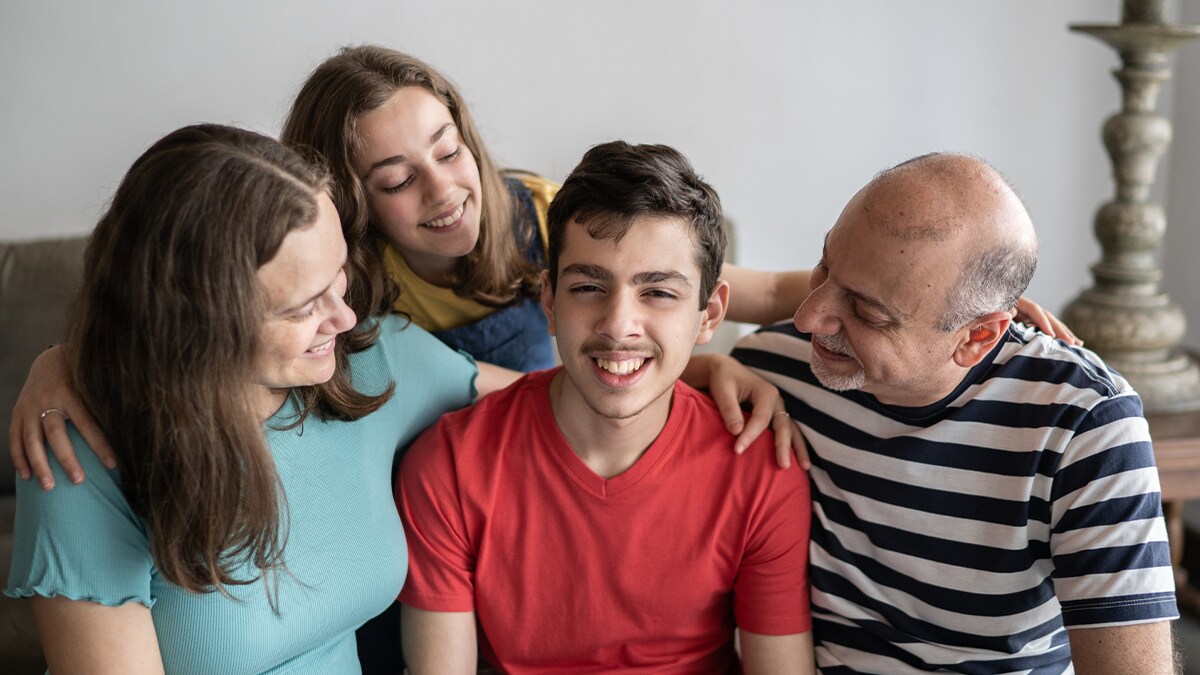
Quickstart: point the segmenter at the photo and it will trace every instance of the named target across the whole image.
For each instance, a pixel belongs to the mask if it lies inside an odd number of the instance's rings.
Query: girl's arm
[[[810,270],[796,270],[785,272],[766,272],[725,264],[721,277],[730,283],[730,300],[726,318],[733,321],[763,325],[772,324],[792,316],[810,292]]]
[[[54,489],[55,482],[47,461],[46,442],[74,484],[82,482],[85,476],[66,431],[66,420],[68,416],[105,466],[112,469],[116,466],[115,455],[93,418],[71,388],[61,348],[55,347],[46,351],[35,360],[13,410],[9,434],[10,453],[15,467],[23,480],[35,475],[43,489]],[[506,387],[520,377],[521,373],[481,362],[476,386],[480,397]],[[51,408],[60,412],[43,413]]]
[[[156,633],[149,608],[139,602],[130,602],[117,607],[110,607],[89,601],[71,600],[61,596],[50,598],[37,596],[31,602],[49,671],[57,675],[85,674],[90,675],[147,675],[164,673]]]
[[[476,383],[479,398],[504,388],[511,384],[521,377],[523,373],[484,362],[477,362],[479,373]]]
[[[1025,297],[1021,297],[1018,301],[1016,308],[1013,314],[1015,320],[1031,324],[1050,337],[1061,339],[1071,346],[1082,346],[1083,342],[1056,316],[1043,308],[1037,303]]]
[[[62,347],[54,347],[40,354],[32,365],[27,379],[13,408],[9,432],[9,445],[12,462],[23,480],[35,475],[43,489],[52,489],[55,485],[52,473],[47,462],[45,444],[48,439],[52,451],[73,483],[81,483],[85,477],[67,434],[66,421],[68,417],[105,466],[112,468],[116,467],[115,455],[95,421],[71,388]]]
[[[763,325],[771,324],[792,317],[810,292],[810,270],[795,270],[784,272],[765,272],[726,264],[723,269],[722,278],[730,282],[730,301],[726,318],[733,321]],[[1072,345],[1079,346],[1083,344],[1058,317],[1028,298],[1022,297],[1018,302],[1014,316],[1016,320],[1031,324],[1050,337],[1059,338]]]

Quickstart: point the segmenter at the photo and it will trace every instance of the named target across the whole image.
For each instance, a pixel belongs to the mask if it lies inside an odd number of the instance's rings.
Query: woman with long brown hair
[[[358,666],[353,630],[391,603],[405,577],[407,554],[389,480],[395,453],[441,413],[471,402],[475,365],[419,329],[392,318],[361,324],[343,298],[355,275],[332,201],[326,172],[270,138],[233,128],[209,125],[183,128],[157,142],[133,164],[92,236],[86,258],[83,289],[72,317],[66,357],[72,383],[114,448],[120,469],[104,470],[92,452],[77,452],[90,480],[48,492],[23,481],[18,487],[15,554],[6,594],[31,600],[51,672],[263,672],[287,663],[294,672],[354,672]],[[69,427],[73,444],[84,447],[80,434]]]

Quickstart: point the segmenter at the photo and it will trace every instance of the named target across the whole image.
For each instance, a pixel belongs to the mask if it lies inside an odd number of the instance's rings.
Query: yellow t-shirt
[[[383,261],[388,274],[400,287],[401,293],[393,307],[394,311],[407,313],[416,325],[430,331],[450,329],[479,320],[493,312],[494,308],[454,294],[453,289],[437,286],[419,277],[407,264],[393,245],[387,243],[383,252]],[[548,247],[547,214],[549,204],[560,186],[552,181],[533,174],[521,173],[511,176],[518,179],[531,191],[537,219],[537,227],[544,248]]]

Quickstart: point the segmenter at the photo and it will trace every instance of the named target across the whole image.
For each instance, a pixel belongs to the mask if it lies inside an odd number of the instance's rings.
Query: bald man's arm
[[[1068,632],[1075,672],[1079,675],[1171,675],[1177,672],[1170,622],[1162,621],[1129,626],[1072,629]]]

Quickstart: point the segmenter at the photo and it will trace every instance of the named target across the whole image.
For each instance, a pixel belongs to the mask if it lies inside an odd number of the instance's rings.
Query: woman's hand
[[[1024,296],[1019,299],[1013,315],[1015,320],[1031,324],[1050,337],[1061,339],[1068,344],[1074,346],[1082,346],[1083,342],[1056,316],[1033,301]]]
[[[719,408],[728,431],[736,436],[734,451],[740,454],[770,425],[774,433],[777,464],[782,468],[789,468],[793,452],[800,466],[807,470],[810,466],[806,445],[799,428],[784,410],[783,400],[776,387],[751,371],[730,356],[717,354],[706,354],[693,357],[681,379],[694,387],[707,389]],[[742,409],[743,402],[751,406],[750,417],[746,418]]]
[[[93,418],[71,388],[62,348],[55,347],[45,351],[35,359],[12,412],[9,434],[10,452],[14,466],[22,479],[28,479],[32,472],[43,489],[52,489],[55,484],[47,459],[45,446],[47,439],[54,454],[73,483],[81,483],[84,479],[84,473],[77,459],[66,430],[66,422],[69,418],[104,465],[113,469],[116,465],[115,455]]]

